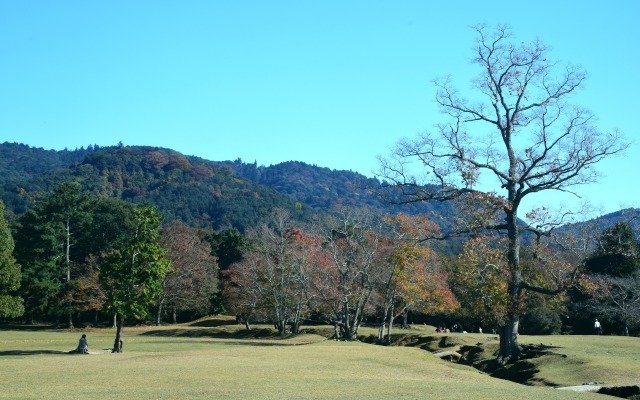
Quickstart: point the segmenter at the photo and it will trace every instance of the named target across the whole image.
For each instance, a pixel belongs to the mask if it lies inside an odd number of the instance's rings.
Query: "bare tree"
[[[494,231],[506,235],[509,304],[500,331],[500,360],[504,362],[520,354],[517,337],[520,310],[524,292],[530,290],[551,294],[556,293],[563,288],[533,285],[522,272],[520,261],[521,232],[528,230],[543,236],[550,224],[524,224],[519,220],[522,201],[528,196],[545,191],[575,192],[574,187],[596,181],[598,175],[594,168],[602,160],[622,151],[628,146],[617,132],[605,133],[595,128],[593,115],[583,108],[570,106],[565,100],[583,85],[586,75],[582,69],[568,65],[562,66],[548,58],[549,49],[538,40],[528,44],[512,42],[509,29],[504,26],[493,29],[480,25],[475,27],[478,36],[473,61],[482,71],[473,84],[478,93],[477,100],[464,99],[453,87],[449,78],[436,81],[436,100],[449,121],[437,126],[437,132],[423,134],[415,140],[402,140],[389,158],[381,160],[380,176],[405,195],[401,203],[463,199],[471,204],[467,209],[473,211],[456,232]],[[494,182],[495,192],[479,191],[478,184],[481,176],[485,185]],[[420,177],[413,171],[416,160],[419,164]]]

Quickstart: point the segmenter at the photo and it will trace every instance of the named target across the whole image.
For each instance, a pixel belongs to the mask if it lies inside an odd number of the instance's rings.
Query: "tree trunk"
[[[498,360],[501,364],[505,364],[510,361],[515,361],[520,355],[520,350],[518,342],[518,335],[519,317],[515,315],[511,320],[507,321],[505,325],[500,328],[500,350]]]
[[[341,331],[337,322],[334,322],[334,335],[337,341],[338,340],[341,338]]]
[[[174,325],[177,324],[177,313],[175,309],[175,307],[172,312],[172,320]]]
[[[385,340],[386,345],[391,343],[391,341],[393,325],[395,319],[393,311],[393,304],[392,307],[390,311],[388,316],[387,327],[387,332]]]
[[[66,225],[66,241],[65,252],[66,274],[66,280],[67,290],[71,289],[70,288],[71,282],[71,271],[70,250],[71,246],[70,239],[71,236],[70,231],[70,223],[67,218]],[[70,308],[68,314],[68,325],[69,330],[74,328],[73,322],[72,307],[71,301],[67,301]]]
[[[391,343],[391,339],[393,324],[396,316],[394,315],[395,303],[395,294],[391,298],[388,307],[388,313],[386,316],[386,322],[387,328],[386,326],[387,332],[384,341],[387,345]]]
[[[380,325],[379,327],[377,340],[379,344],[383,344],[385,336],[384,332],[386,327],[388,312],[388,307],[384,307],[383,314]]]
[[[403,314],[402,325],[402,329],[409,329],[408,318],[409,311],[410,310],[406,309]]]
[[[626,336],[630,336],[629,331],[628,324],[626,320],[625,322],[624,331],[624,335]]]
[[[159,302],[156,317],[156,326],[160,326],[161,324],[161,318],[163,306],[163,301]]]
[[[507,320],[500,329],[500,352],[498,357],[498,361],[503,364],[517,359],[520,354],[518,339],[519,314],[521,306],[522,278],[519,265],[520,247],[520,237],[518,229],[517,212],[518,204],[514,202],[515,196],[515,183],[508,184],[509,198],[511,205],[511,210],[507,211],[505,219],[508,227],[507,232],[508,240],[507,261],[509,273],[507,292],[508,296],[508,309]],[[512,161],[512,170],[516,167]]]
[[[302,306],[299,304],[297,304],[293,319],[290,324],[291,332],[293,334],[298,334],[299,332],[299,328],[301,324],[302,312],[301,313]]]
[[[112,350],[113,353],[120,353],[122,352],[123,344],[123,329],[124,319],[120,314],[117,319],[117,326],[116,335],[114,343],[114,346]]]
[[[286,332],[286,320],[280,319],[281,320],[277,320],[274,324],[280,336],[284,336]]]

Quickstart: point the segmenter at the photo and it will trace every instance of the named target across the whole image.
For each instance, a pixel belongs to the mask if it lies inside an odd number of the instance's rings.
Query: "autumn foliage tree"
[[[156,298],[156,324],[160,325],[163,310],[168,307],[172,313],[172,320],[176,324],[176,312],[188,310],[203,312],[209,309],[211,296],[217,289],[218,275],[218,269],[215,257],[211,255],[211,249],[209,243],[205,241],[203,233],[196,229],[189,227],[182,222],[175,220],[162,227],[159,243],[167,250],[167,257],[171,263],[171,267],[166,274],[161,284],[162,288],[160,295]]]
[[[317,265],[321,270],[314,282],[314,290],[323,309],[326,319],[334,326],[336,339],[349,341],[356,340],[360,328],[365,317],[374,313],[375,307],[371,300],[384,277],[384,273],[387,267],[387,257],[381,257],[381,250],[386,240],[371,220],[371,216],[361,210],[344,210],[337,216],[329,219],[323,235],[323,251],[327,260]]]
[[[481,323],[492,327],[501,325],[507,317],[508,297],[507,289],[508,273],[503,243],[493,241],[486,237],[475,237],[464,243],[462,250],[448,268],[453,288],[457,298],[467,314],[471,315]]]
[[[459,304],[449,287],[447,274],[440,266],[437,255],[420,240],[426,235],[436,233],[439,229],[437,225],[424,216],[409,216],[401,213],[389,219],[391,230],[395,235],[386,246],[388,265],[385,272],[386,276],[379,291],[382,300],[381,305],[382,313],[381,322],[378,334],[378,341],[382,343],[390,341],[394,322],[397,317],[404,316],[405,320],[409,310],[415,310],[424,314],[428,314],[452,311],[457,308]]]
[[[562,65],[550,59],[548,48],[538,40],[528,43],[513,41],[509,29],[502,27],[492,29],[480,25],[475,27],[477,34],[473,61],[481,71],[473,83],[477,96],[470,100],[462,96],[453,86],[449,78],[437,81],[436,101],[448,120],[437,126],[437,131],[426,133],[414,140],[402,140],[388,159],[381,159],[380,175],[404,196],[401,203],[471,199],[476,218],[466,218],[456,233],[492,232],[506,236],[506,274],[507,278],[505,316],[500,327],[500,350],[498,359],[503,362],[519,356],[518,329],[524,291],[536,291],[551,294],[561,291],[562,287],[533,284],[520,266],[521,234],[526,230],[542,236],[550,224],[523,223],[521,207],[523,200],[540,192],[551,191],[573,192],[576,186],[594,182],[598,176],[595,166],[601,161],[624,150],[627,146],[619,134],[603,132],[595,126],[593,115],[584,108],[571,106],[566,100],[583,85],[587,74],[580,68]],[[493,185],[494,190],[481,190],[479,184]],[[416,160],[421,169],[415,171]]]
[[[249,328],[249,318],[255,314],[271,321],[281,336],[288,331],[296,334],[303,318],[308,314],[312,265],[316,260],[320,243],[319,239],[291,225],[288,212],[282,209],[277,209],[273,211],[271,225],[263,225],[248,235],[252,245],[241,261],[231,266],[225,290],[229,306],[245,323]]]

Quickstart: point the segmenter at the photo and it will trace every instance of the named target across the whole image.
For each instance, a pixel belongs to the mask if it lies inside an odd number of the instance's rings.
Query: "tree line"
[[[466,237],[457,256],[438,253],[423,238],[439,234],[439,226],[424,216],[398,215],[383,217],[357,209],[343,209],[315,223],[303,226],[284,209],[274,209],[268,222],[255,227],[245,235],[233,229],[216,232],[192,228],[179,221],[163,222],[160,214],[153,207],[97,197],[82,191],[78,183],[66,182],[16,220],[11,229],[3,217],[0,238],[2,267],[1,316],[7,318],[22,317],[25,322],[53,321],[70,328],[79,325],[112,323],[118,327],[118,335],[125,323],[176,323],[180,314],[189,319],[220,312],[233,314],[249,330],[252,323],[271,323],[279,334],[298,333],[305,322],[333,325],[335,339],[356,340],[362,323],[377,324],[379,343],[389,342],[394,326],[407,327],[410,312],[415,320],[422,318],[434,325],[453,327],[454,322],[472,331],[499,329],[508,317],[508,262],[505,251],[506,241],[494,235],[475,235]],[[521,262],[526,272],[541,286],[556,284],[578,267],[571,286],[556,297],[529,291],[522,297],[523,333],[588,332],[592,318],[599,317],[610,333],[630,334],[637,331],[640,314],[640,247],[628,223],[619,223],[592,239],[591,233],[579,240],[577,234],[565,239],[565,248],[533,241],[523,252]],[[581,253],[569,250],[568,243],[578,244],[581,240],[591,241]]]

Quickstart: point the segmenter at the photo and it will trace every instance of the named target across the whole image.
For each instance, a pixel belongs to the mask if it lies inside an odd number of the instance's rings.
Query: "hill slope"
[[[286,208],[296,220],[309,221],[315,212],[309,207],[271,189],[233,175],[229,168],[217,168],[194,157],[187,157],[175,151],[152,147],[111,147],[89,152],[81,163],[77,162],[80,154],[65,158],[61,155],[26,146],[12,149],[15,158],[40,158],[39,167],[30,173],[27,162],[3,165],[8,174],[17,178],[0,181],[3,190],[0,194],[7,207],[18,215],[29,207],[40,197],[63,181],[72,179],[80,182],[85,189],[97,195],[116,198],[136,203],[149,203],[158,207],[168,219],[180,219],[194,226],[221,229],[232,226],[242,231],[267,219],[272,208]],[[66,168],[61,167],[65,162],[69,162]]]
[[[428,202],[402,206],[386,203],[373,193],[382,184],[378,180],[350,171],[338,171],[294,161],[267,166],[259,166],[255,163],[244,163],[240,159],[233,161],[212,161],[157,147],[91,146],[74,150],[56,151],[5,142],[0,145],[0,197],[5,203],[7,209],[19,215],[63,180],[73,179],[81,181],[86,189],[98,195],[113,197],[133,202],[148,202],[159,207],[169,219],[179,218],[192,225],[217,229],[233,226],[242,230],[265,220],[273,207],[287,208],[299,221],[308,221],[315,215],[329,212],[340,206],[364,207],[380,213],[393,213],[426,214],[446,231],[457,212],[453,202]],[[629,216],[639,214],[640,210],[631,209],[609,214],[587,222],[594,233],[623,220],[630,220],[637,235],[640,231],[640,219]],[[570,232],[581,227],[582,223],[560,228],[560,232]]]

